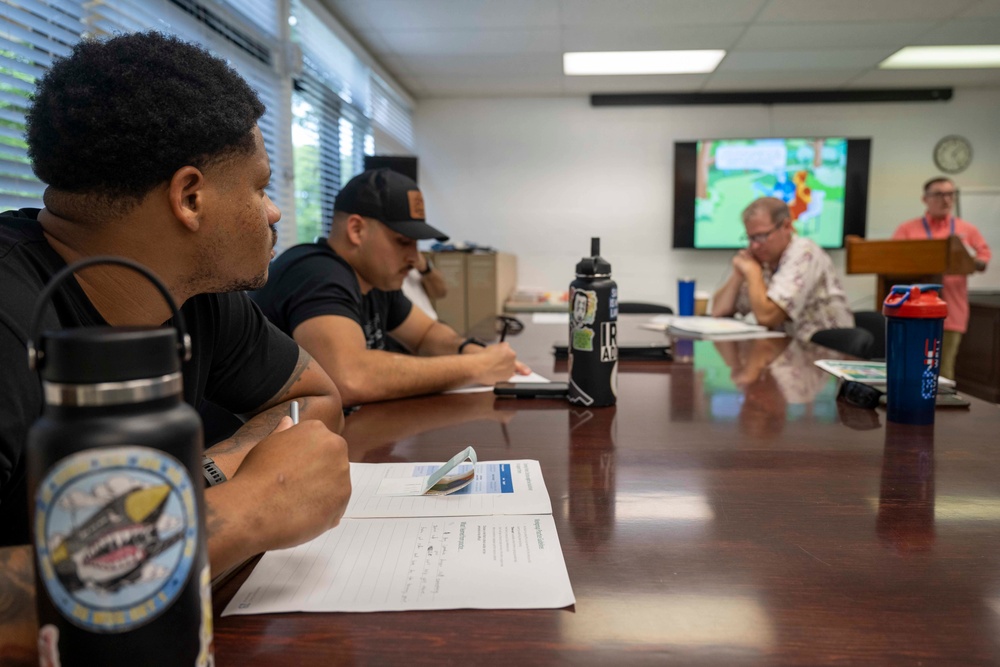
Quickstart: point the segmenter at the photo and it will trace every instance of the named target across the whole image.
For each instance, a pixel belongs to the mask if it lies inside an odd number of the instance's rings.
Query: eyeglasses
[[[749,243],[755,243],[762,244],[766,242],[771,235],[783,225],[784,221],[783,219],[774,225],[769,231],[761,233],[750,235],[747,236]]]
[[[495,331],[498,336],[499,334],[501,343],[507,335],[517,335],[523,331],[524,325],[522,321],[514,317],[503,315],[497,315],[495,323]]]
[[[926,194],[927,198],[938,199],[950,198],[955,199],[958,195],[958,191],[953,191],[951,192],[931,192]]]

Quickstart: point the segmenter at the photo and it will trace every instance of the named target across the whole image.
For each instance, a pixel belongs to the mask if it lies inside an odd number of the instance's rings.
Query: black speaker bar
[[[746,105],[858,103],[903,102],[942,102],[950,100],[953,95],[953,88],[921,88],[913,89],[805,90],[773,91],[745,91],[698,93],[651,93],[591,94],[592,107],[617,106],[725,105]]]

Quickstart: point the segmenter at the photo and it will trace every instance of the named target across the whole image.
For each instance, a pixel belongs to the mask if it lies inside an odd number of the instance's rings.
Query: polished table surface
[[[683,664],[688,665],[1000,665],[1000,408],[973,398],[971,409],[940,409],[933,427],[904,427],[886,423],[885,412],[853,408],[837,401],[835,380],[813,366],[812,360],[839,356],[829,350],[780,338],[738,342],[681,344],[675,362],[622,362],[618,406],[587,411],[557,400],[497,399],[490,393],[426,397],[369,405],[348,418],[345,433],[353,462],[444,461],[465,445],[474,445],[481,460],[528,458],[540,460],[576,601],[575,607],[555,610],[468,610],[361,614],[303,613],[216,618],[215,645],[218,665],[551,665]],[[552,360],[551,343],[566,338],[566,326],[529,324],[511,343],[536,371],[552,379],[566,379],[566,365]],[[662,334],[637,329],[641,315],[620,322],[619,340],[662,340]],[[217,613],[235,592],[246,571],[215,594]]]

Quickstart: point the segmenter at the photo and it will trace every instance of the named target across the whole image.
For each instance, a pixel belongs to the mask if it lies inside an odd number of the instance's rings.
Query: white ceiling
[[[321,0],[341,22],[415,98],[578,95],[605,92],[709,92],[713,91],[967,86],[972,87],[1000,87],[1000,69],[930,70],[878,70],[878,63],[905,45],[1000,44],[1000,0]],[[669,50],[699,48],[727,49],[728,54],[714,73],[701,75],[602,76],[568,77],[562,74],[563,51]]]

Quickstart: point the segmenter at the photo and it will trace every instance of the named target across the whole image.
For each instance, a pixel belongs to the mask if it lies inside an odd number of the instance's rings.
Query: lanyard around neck
[[[922,219],[923,226],[927,235],[928,239],[933,239],[932,232],[930,225],[926,216],[925,215]],[[950,229],[949,236],[955,236],[955,218],[953,215],[950,220]]]

